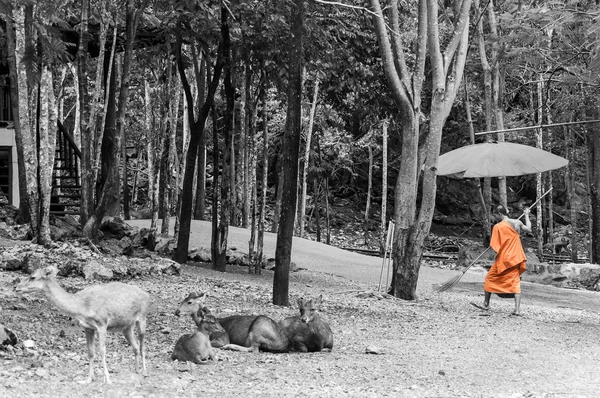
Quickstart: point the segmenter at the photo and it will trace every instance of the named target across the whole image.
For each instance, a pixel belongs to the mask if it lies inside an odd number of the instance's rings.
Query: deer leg
[[[85,333],[88,352],[89,372],[87,383],[92,383],[94,374],[93,366],[95,355],[95,329],[84,329]]]
[[[146,320],[145,316],[141,316],[136,323],[137,327],[138,336],[139,342],[139,351],[141,356],[143,372],[143,376],[147,376],[147,372],[146,365],[145,356],[144,341],[146,324]]]
[[[134,352],[135,358],[135,367],[136,373],[139,373],[140,351],[140,347],[137,340],[136,340],[133,329],[134,325],[133,324],[123,331],[123,332],[127,341],[132,347]]]
[[[106,339],[107,333],[106,329],[102,329],[98,331],[99,350],[103,367],[104,376],[104,380],[106,384],[111,384],[108,370],[106,362]]]

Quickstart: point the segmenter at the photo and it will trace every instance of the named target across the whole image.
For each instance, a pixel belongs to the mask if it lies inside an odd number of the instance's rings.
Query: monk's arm
[[[521,225],[521,231],[530,233],[532,232],[531,223],[529,216],[530,210],[529,212],[529,208],[524,211],[524,215],[525,223]]]

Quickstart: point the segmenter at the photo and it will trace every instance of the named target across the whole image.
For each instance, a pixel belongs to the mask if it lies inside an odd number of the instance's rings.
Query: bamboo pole
[[[501,130],[487,131],[475,133],[475,136],[493,134],[504,132],[504,133],[509,132],[513,132],[527,130],[533,130],[551,127],[564,126],[582,124],[596,123],[600,123],[600,120],[588,120],[590,121],[567,122],[541,125],[521,127],[515,128],[505,129]]]

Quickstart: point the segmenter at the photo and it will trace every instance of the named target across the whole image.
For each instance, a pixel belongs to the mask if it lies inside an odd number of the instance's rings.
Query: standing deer
[[[92,381],[94,377],[93,363],[95,356],[95,349],[94,344],[96,335],[98,336],[99,348],[104,374],[104,383],[111,384],[106,363],[106,338],[107,332],[122,332],[134,351],[136,372],[140,373],[139,362],[141,356],[143,374],[147,376],[144,348],[144,340],[146,320],[150,297],[146,292],[135,286],[114,282],[103,285],[96,285],[90,286],[74,294],[67,293],[56,281],[57,267],[47,267],[35,271],[30,277],[19,284],[16,289],[19,292],[43,291],[52,303],[62,312],[78,321],[85,331],[88,351],[89,369],[88,383]],[[135,338],[134,325],[137,329],[138,339]]]

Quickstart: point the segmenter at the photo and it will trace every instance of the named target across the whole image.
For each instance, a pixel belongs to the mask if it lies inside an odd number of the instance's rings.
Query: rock
[[[365,352],[367,354],[383,355],[384,353],[382,348],[375,346],[367,346]]]
[[[188,259],[192,261],[199,262],[203,262],[208,263],[212,262],[212,258],[210,250],[205,248],[198,248],[194,249],[188,253]]]
[[[37,269],[46,267],[48,264],[48,256],[44,253],[34,252],[26,255],[23,262],[22,267],[22,271],[28,274],[33,274]]]
[[[23,347],[29,349],[33,349],[35,346],[35,342],[32,340],[28,339],[28,340],[23,341]]]
[[[8,271],[19,270],[23,267],[23,262],[21,259],[9,252],[5,252],[0,255],[0,268]]]
[[[170,244],[172,239],[168,237],[164,236],[158,236],[156,240],[156,244],[153,250],[160,254],[166,254],[170,253]]]
[[[0,347],[13,346],[17,345],[18,339],[14,332],[4,326],[4,325],[0,324]]]
[[[113,271],[98,262],[99,261],[92,260],[83,266],[82,272],[86,280],[111,280],[113,277]]]
[[[130,217],[133,219],[150,219],[152,216],[152,210],[149,208],[144,208],[133,211],[130,211]]]
[[[69,231],[53,225],[50,225],[50,233],[52,241],[56,242],[59,241],[63,241],[67,239],[69,237],[70,233]]]
[[[162,273],[170,275],[180,275],[181,264],[169,259],[164,258],[160,258],[153,262],[151,268],[151,272],[156,273]]]
[[[103,232],[107,236],[116,239],[121,239],[126,236],[130,236],[135,229],[125,222],[119,217],[112,217],[108,216],[104,217],[100,225],[99,230]]]

